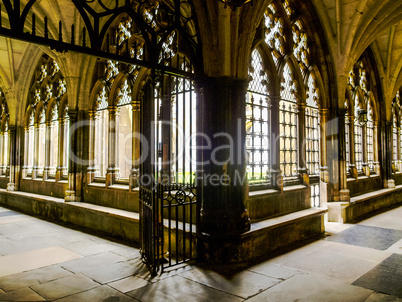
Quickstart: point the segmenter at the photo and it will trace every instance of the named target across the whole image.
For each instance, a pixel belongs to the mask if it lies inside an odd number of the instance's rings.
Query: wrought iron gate
[[[143,260],[149,267],[153,275],[165,269],[185,262],[195,258],[196,254],[196,227],[199,214],[196,195],[195,157],[196,101],[192,79],[181,76],[162,73],[158,75],[152,74],[151,79],[144,89],[144,96],[142,102],[142,134],[148,139],[148,155],[141,165],[140,174],[140,198],[141,252]],[[189,61],[184,57],[177,56],[178,64],[185,69]]]

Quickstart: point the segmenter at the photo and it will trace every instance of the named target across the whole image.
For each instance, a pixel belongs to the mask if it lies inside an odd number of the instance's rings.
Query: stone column
[[[131,172],[129,178],[130,190],[138,186],[139,169],[139,165],[138,163],[140,159],[140,105],[140,101],[131,101],[132,109],[132,159],[132,167]]]
[[[98,170],[95,166],[94,160],[95,152],[95,121],[96,111],[89,111],[88,114],[89,123],[88,144],[88,159],[87,178],[87,182],[88,184],[92,183],[98,171]]]
[[[66,121],[64,117],[62,117],[58,119],[58,140],[59,138],[58,147],[58,156],[57,161],[56,176],[56,181],[59,181],[63,179],[64,162],[65,142],[65,135]],[[67,139],[69,139],[68,136]]]
[[[49,178],[50,170],[50,159],[51,139],[51,123],[50,121],[46,121],[45,126],[46,127],[45,132],[45,165],[43,173],[43,179],[46,180]]]
[[[297,148],[298,174],[302,184],[308,186],[309,186],[309,175],[308,175],[305,161],[306,157],[306,132],[305,117],[306,103],[298,103],[298,114],[297,112],[298,119],[297,126],[298,144]]]
[[[283,191],[283,175],[280,166],[280,132],[279,115],[280,109],[279,111],[280,96],[276,96],[278,97],[273,97],[270,105],[271,115],[270,128],[271,126],[271,134],[270,138],[271,148],[270,160],[271,164],[271,175],[272,187],[281,191]]]
[[[19,177],[19,164],[18,159],[19,155],[16,148],[17,148],[17,127],[15,126],[9,126],[9,146],[8,159],[6,162],[6,166],[8,161],[10,167],[9,176],[9,181],[7,185],[7,191],[14,191],[16,188],[16,177]]]
[[[217,262],[234,262],[239,261],[239,256],[236,252],[236,248],[227,248],[236,244],[231,236],[242,234],[250,229],[250,222],[245,205],[246,178],[245,125],[245,95],[247,87],[247,81],[226,77],[208,78],[197,83],[199,93],[197,122],[199,132],[203,133],[204,138],[199,138],[197,145],[199,150],[197,173],[197,198],[200,198],[201,206],[199,229],[199,242],[200,254],[206,261]],[[219,112],[219,118],[217,118],[217,112]]]
[[[27,176],[29,167],[28,164],[29,158],[28,160],[29,154],[30,153],[25,151],[27,150],[25,150],[24,154],[23,165],[23,177],[25,177]],[[25,126],[24,129],[24,143],[25,149],[29,148],[28,147],[29,139],[29,126]]]
[[[358,178],[358,174],[357,169],[355,162],[355,140],[354,136],[355,120],[353,115],[350,115],[349,118],[349,166],[350,172],[353,178],[357,179]]]
[[[393,143],[393,123],[389,121],[385,122],[385,128],[383,133],[382,134],[382,139],[384,146],[384,151],[383,160],[384,166],[383,164],[384,176],[383,178],[384,182],[384,188],[394,188],[395,186],[395,182],[393,178],[392,180],[392,169],[393,151],[392,147]]]
[[[339,137],[338,135],[339,142],[339,201],[345,201],[350,202],[350,193],[347,187],[347,180],[346,157],[345,124],[345,110],[339,109]],[[349,132],[349,145],[353,147],[350,147],[349,156],[351,162],[353,157],[353,165],[354,163],[354,145],[353,133]],[[354,128],[354,123],[350,117],[349,131]],[[352,167],[356,170],[355,166]]]
[[[320,207],[326,208],[328,199],[328,188],[329,176],[327,164],[327,133],[326,129],[327,125],[327,121],[328,109],[319,109],[320,125],[319,124],[320,130],[320,140],[319,144],[320,154],[320,177],[319,181],[320,191]]]
[[[81,197],[78,193],[78,188],[79,184],[77,182],[77,139],[78,134],[75,128],[77,122],[77,118],[78,112],[75,110],[69,110],[68,113],[71,127],[69,129],[74,129],[73,133],[70,133],[70,147],[68,151],[69,155],[68,174],[68,188],[65,193],[65,201],[80,201]]]
[[[1,152],[0,165],[0,175],[5,175],[5,158],[4,153],[5,155],[4,145],[5,147],[4,138],[4,131],[1,131],[0,136],[0,148]]]
[[[328,178],[327,155],[327,130],[326,132],[327,121],[328,109],[319,109],[320,121],[320,146],[319,144],[320,150],[320,180],[327,183],[328,182]]]
[[[108,106],[109,124],[109,133],[108,131],[109,138],[108,142],[109,146],[108,145],[109,150],[108,155],[108,166],[106,176],[106,185],[107,187],[113,184],[115,180],[119,177],[119,169],[117,165],[116,142],[116,133],[118,133],[117,126],[117,118],[118,110],[117,106]]]

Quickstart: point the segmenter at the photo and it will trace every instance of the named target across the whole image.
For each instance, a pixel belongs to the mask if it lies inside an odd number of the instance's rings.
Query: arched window
[[[254,50],[252,54],[251,63],[249,70],[249,76],[251,79],[246,96],[246,147],[248,155],[247,168],[247,175],[250,183],[257,182],[269,182],[270,158],[270,104],[269,93],[267,88],[268,80],[267,76],[264,70],[263,62],[258,50]]]
[[[59,112],[59,105],[62,98],[66,104],[66,82],[62,75],[57,62],[45,55],[41,59],[35,72],[33,77],[29,94],[28,107],[26,113],[24,159],[23,176],[28,177],[48,179],[52,178],[59,180],[66,174],[67,164],[64,148],[68,145],[68,136],[64,135],[60,135],[61,131],[66,132],[65,123],[66,119],[65,112]],[[57,173],[58,166],[60,170],[58,175]]]
[[[280,95],[281,99],[279,105],[280,112],[279,113],[280,135],[280,158],[281,168],[284,177],[297,177],[298,173],[297,168],[297,150],[298,146],[297,127],[297,123],[298,119],[297,114],[297,101],[294,95],[296,88],[293,75],[288,63],[286,63],[282,76],[281,87],[281,93]]]

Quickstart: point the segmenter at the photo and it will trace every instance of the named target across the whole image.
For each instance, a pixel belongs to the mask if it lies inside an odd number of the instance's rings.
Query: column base
[[[81,201],[81,197],[77,196],[75,191],[73,190],[66,190],[65,193],[65,201],[68,202],[77,202]]]
[[[107,169],[106,178],[106,187],[108,187],[114,184],[116,179],[118,179],[120,176],[120,172],[118,168],[109,168]]]
[[[15,183],[8,183],[7,186],[7,191],[15,191]]]
[[[347,221],[347,219],[346,208],[351,204],[347,202],[329,202],[328,205],[328,221],[331,222],[336,222],[343,223]]]
[[[389,180],[385,180],[384,183],[384,188],[395,188],[395,181],[392,179],[387,179]]]

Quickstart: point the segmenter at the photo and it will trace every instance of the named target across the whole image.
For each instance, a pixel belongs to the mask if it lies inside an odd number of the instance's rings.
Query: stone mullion
[[[350,172],[353,178],[358,178],[358,176],[355,158],[355,123],[354,116],[349,116],[349,164]]]
[[[271,132],[270,139],[270,146],[271,150],[270,154],[271,170],[271,184],[274,189],[277,189],[282,191],[283,187],[283,171],[281,171],[280,162],[280,129],[279,116],[280,112],[279,108],[280,98],[279,96],[272,98],[270,110],[271,114],[270,125]]]
[[[327,133],[326,129],[327,125],[326,126],[327,121],[328,109],[319,109],[320,123],[319,128],[320,126],[320,139],[319,143],[320,153],[320,180],[324,182],[328,182],[328,177],[327,156]]]
[[[65,141],[65,131],[66,123],[65,118],[59,118],[58,121],[58,153],[56,173],[56,181],[58,181],[62,180],[63,176],[64,163]]]
[[[117,123],[117,118],[118,110],[117,106],[108,106],[108,114],[109,118],[108,129],[108,165],[106,177],[106,186],[109,186],[113,184],[115,180],[119,177],[119,170],[117,166],[116,167],[117,162],[116,149],[116,143]]]
[[[89,135],[88,140],[89,144],[88,149],[88,158],[87,179],[87,183],[92,183],[98,171],[97,167],[95,167],[94,156],[95,158],[95,138],[96,140],[95,131],[95,125],[96,111],[90,111],[88,112],[89,124]]]
[[[306,157],[306,113],[305,115],[306,109],[306,103],[298,103],[298,110],[297,115],[298,119],[297,124],[297,137],[298,135],[297,142],[298,146],[297,151],[298,172],[299,178],[303,185],[309,185],[309,176],[307,172],[306,163],[305,161]]]

